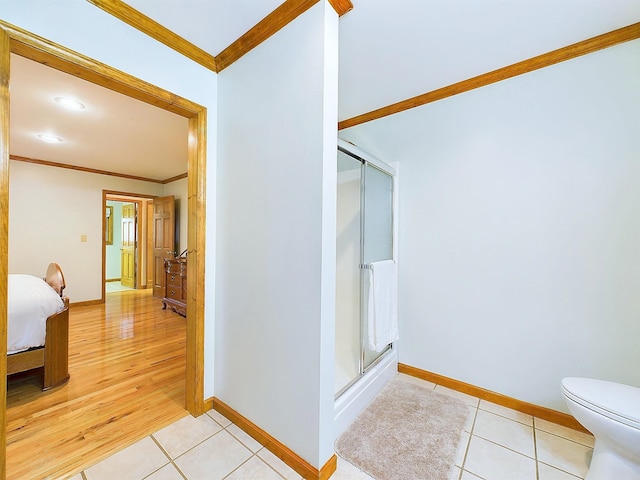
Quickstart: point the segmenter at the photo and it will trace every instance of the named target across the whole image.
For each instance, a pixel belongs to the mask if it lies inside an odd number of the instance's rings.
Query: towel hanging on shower
[[[369,275],[369,286],[367,311],[368,345],[370,349],[380,353],[387,345],[399,339],[397,311],[397,295],[396,266],[393,259],[371,263],[368,269]]]

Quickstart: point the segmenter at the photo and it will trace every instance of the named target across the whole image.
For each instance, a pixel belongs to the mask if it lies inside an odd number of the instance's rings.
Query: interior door
[[[174,196],[168,196],[166,197],[160,197],[153,200],[153,296],[158,297],[165,297],[165,291],[164,258],[170,258],[176,256],[175,247],[175,203]]]
[[[136,204],[122,204],[122,235],[121,258],[121,285],[131,288],[136,288],[136,233],[137,229],[136,220]]]

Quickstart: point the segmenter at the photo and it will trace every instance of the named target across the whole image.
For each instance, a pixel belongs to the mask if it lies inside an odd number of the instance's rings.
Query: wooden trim
[[[353,5],[351,0],[329,0],[329,2],[339,16],[341,16],[347,13],[353,9]]]
[[[213,397],[213,408],[220,413],[261,444],[288,465],[306,480],[323,480],[327,479],[335,472],[337,464],[337,459],[335,454],[328,460],[322,468],[318,470],[286,446],[226,404],[217,398]]]
[[[401,112],[494,83],[543,68],[622,43],[640,38],[640,22],[631,25],[534,57],[469,79],[420,95],[339,122],[338,130],[344,129]]]
[[[520,400],[457,380],[434,373],[416,368],[399,362],[398,367],[399,372],[419,378],[464,393],[474,396],[479,398],[547,421],[582,432],[589,433],[574,417],[568,414]]]
[[[319,471],[318,480],[326,480],[330,478],[337,469],[337,457],[334,453],[325,464]]]
[[[72,302],[70,303],[70,307],[76,307],[87,306],[96,305],[104,303],[104,298],[100,298],[102,299],[86,300],[88,301]]]
[[[285,0],[282,4],[257,24],[221,52],[215,57],[216,65],[219,72],[223,70],[273,35],[311,7],[316,4],[320,0]]]
[[[7,305],[8,285],[8,217],[9,191],[9,118],[10,111],[9,102],[10,98],[9,91],[10,63],[10,37],[0,24],[0,305]],[[0,376],[3,380],[0,385],[0,480],[4,480],[6,476],[6,401],[7,395],[5,378],[7,373],[7,308],[0,308]]]
[[[10,39],[11,52],[37,62],[111,90],[188,118],[194,117],[202,108],[200,105],[157,87],[135,77],[113,68],[12,25],[0,19],[0,28],[4,28],[9,33]]]
[[[117,177],[148,182],[152,183],[165,184],[187,177],[189,173],[185,173],[163,180],[154,179],[109,171],[67,164],[37,159],[15,155],[10,155],[10,160],[18,161],[42,165],[79,171],[87,173],[112,176]]]
[[[187,348],[186,361],[186,408],[192,415],[197,416],[205,413],[204,398],[204,315],[205,269],[206,194],[206,159],[207,113],[204,109],[199,115],[189,120],[188,165],[188,208],[187,231],[187,325],[186,342],[192,348]]]
[[[131,26],[205,67],[217,73],[215,58],[210,54],[127,4],[123,1],[107,0],[87,0],[92,4]]]
[[[186,171],[185,173],[172,177],[166,179],[161,181],[160,183],[165,184],[171,183],[178,180],[183,179],[188,177],[188,173]]]
[[[10,160],[41,165],[67,169],[88,173],[112,176],[161,184],[163,181],[149,178],[117,173],[109,171],[61,163],[37,159],[15,155],[10,155]]]

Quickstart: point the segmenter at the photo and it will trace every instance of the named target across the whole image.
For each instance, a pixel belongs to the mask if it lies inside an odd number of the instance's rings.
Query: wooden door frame
[[[205,193],[207,113],[206,108],[172,93],[0,20],[0,219],[0,304],[6,305],[8,264],[9,140],[9,96],[10,52],[19,55],[117,92],[180,115],[189,119],[188,138],[188,278],[186,360],[185,407],[194,417],[204,413],[204,289],[205,255]],[[0,385],[0,471],[0,479],[6,478],[6,382],[2,381]],[[6,378],[6,309],[0,309],[0,378]]]
[[[159,197],[157,195],[153,195],[137,193],[108,190],[102,189],[102,217],[104,220],[106,213],[106,201],[111,201],[135,203],[137,206],[136,214],[147,216],[147,212],[142,213],[142,205],[145,200],[152,200]],[[106,245],[103,240],[102,257],[102,292],[101,303],[105,303],[106,269]],[[148,232],[143,231],[142,221],[137,221],[136,230],[137,243],[142,238],[147,239]],[[142,261],[147,262],[146,258],[142,258],[141,250],[137,244],[136,259],[140,266]],[[136,271],[136,288],[141,288],[142,284],[140,277]],[[102,224],[102,238],[105,239],[105,221]]]

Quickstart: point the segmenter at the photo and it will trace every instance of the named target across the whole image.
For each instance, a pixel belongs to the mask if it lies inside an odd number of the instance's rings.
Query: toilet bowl
[[[640,388],[607,381],[585,378],[569,377],[562,380],[562,392],[570,412],[582,425],[594,435],[595,443],[590,466],[585,480],[640,480]]]

